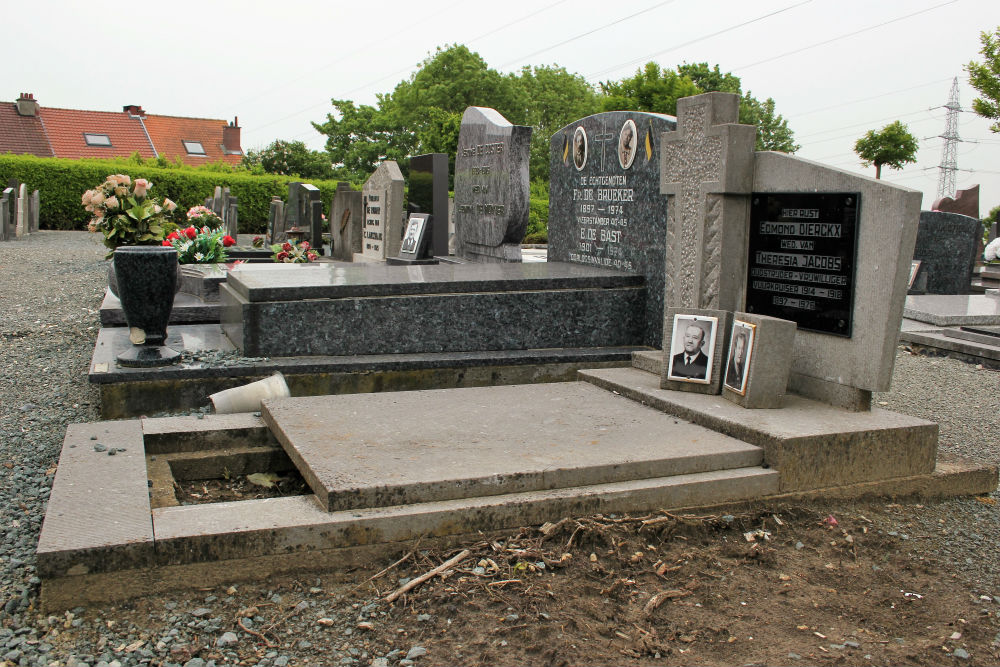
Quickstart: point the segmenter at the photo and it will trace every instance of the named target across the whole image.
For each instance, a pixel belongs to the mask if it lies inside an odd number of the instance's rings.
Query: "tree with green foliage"
[[[874,164],[876,168],[876,179],[880,178],[882,165],[895,169],[901,169],[905,164],[916,162],[916,154],[918,147],[918,141],[908,130],[907,126],[897,120],[878,131],[870,130],[863,137],[858,139],[854,149],[861,159],[864,166],[868,167]]]
[[[969,83],[983,96],[973,101],[972,107],[976,114],[984,118],[998,121],[990,126],[991,132],[1000,133],[1000,25],[994,33],[982,32],[979,37],[982,45],[980,53],[983,57],[983,63],[973,61],[967,64],[965,68],[969,75]]]
[[[326,147],[332,161],[346,177],[356,181],[364,181],[377,167],[380,162],[387,160],[396,160],[404,170],[417,142],[415,133],[406,129],[393,112],[390,96],[378,95],[378,107],[367,105],[356,106],[352,101],[333,99],[332,104],[337,113],[328,113],[326,123],[312,123],[316,130],[327,136]]]
[[[649,62],[633,76],[617,81],[600,82],[600,87],[602,95],[601,104],[604,111],[641,111],[673,115],[677,114],[677,99],[698,94],[703,91],[697,87],[691,79],[672,70],[662,69],[656,62]]]
[[[740,95],[739,122],[757,126],[756,150],[772,150],[793,153],[800,147],[794,143],[793,133],[788,127],[787,120],[775,112],[775,102],[771,97],[762,102],[756,99],[751,92],[742,93],[740,78],[730,73],[723,73],[717,65],[711,67],[706,63],[686,63],[678,66],[675,71],[661,68],[656,63],[650,62],[633,76],[617,82],[603,82],[600,87],[605,96],[601,103],[605,110],[633,110],[676,115],[677,99],[706,92],[727,92]]]
[[[986,216],[981,221],[983,228],[983,240],[984,244],[990,241],[989,235],[991,230],[992,225],[1000,223],[1000,205],[999,205],[992,208]]]
[[[264,173],[282,175],[297,175],[304,178],[319,179],[330,179],[335,177],[330,156],[324,152],[309,150],[303,142],[276,140],[260,151],[249,150],[242,160],[242,166],[251,171],[259,166]]]
[[[581,75],[568,73],[563,67],[553,66],[523,67],[518,78],[523,94],[525,105],[521,115],[524,124],[533,127],[530,154],[530,173],[533,181],[549,181],[550,140],[553,134],[562,127],[573,121],[600,111],[600,104],[596,91]]]
[[[503,75],[490,68],[478,54],[461,45],[451,45],[428,56],[410,78],[397,84],[392,93],[378,96],[378,107],[363,105],[356,107],[350,100],[332,100],[337,114],[328,114],[326,123],[312,123],[317,130],[328,137],[326,146],[335,164],[340,165],[356,179],[363,180],[386,158],[398,161],[405,174],[409,155],[437,152],[447,153],[453,161],[457,150],[459,129],[462,115],[468,106],[492,107],[516,125],[522,122],[525,104],[521,87],[515,75]]]

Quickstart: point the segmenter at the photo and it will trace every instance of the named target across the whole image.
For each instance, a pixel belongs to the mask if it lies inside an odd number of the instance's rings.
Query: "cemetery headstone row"
[[[231,196],[229,187],[215,186],[213,197],[205,199],[205,206],[214,212],[223,222],[223,227],[226,233],[236,239],[238,232],[238,198]]]
[[[40,195],[36,188],[29,196],[26,184],[20,182],[13,177],[8,183],[8,187],[3,191],[2,210],[0,210],[0,240],[11,240],[39,231]]]

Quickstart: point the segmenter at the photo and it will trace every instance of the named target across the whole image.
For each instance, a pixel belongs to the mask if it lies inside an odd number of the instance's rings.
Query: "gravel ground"
[[[66,424],[98,420],[97,393],[87,382],[86,373],[98,327],[98,309],[106,281],[107,264],[99,236],[80,232],[41,232],[24,240],[0,243],[0,449],[0,499],[0,528],[5,533],[0,549],[0,665],[103,665],[174,664],[198,667],[206,661],[184,655],[185,638],[194,633],[210,634],[219,630],[221,609],[240,602],[231,597],[195,593],[164,599],[162,613],[148,619],[143,626],[116,627],[114,618],[100,618],[102,610],[78,610],[59,617],[45,617],[37,612],[38,592],[34,552]],[[886,408],[941,423],[940,452],[980,461],[999,463],[1000,373],[950,359],[916,357],[900,350],[892,390],[875,397]],[[995,495],[985,498],[957,498],[935,503],[868,503],[863,509],[880,529],[913,541],[915,559],[928,552],[942,557],[973,595],[1000,596],[1000,524]],[[302,584],[301,604],[319,613],[344,637],[329,655],[341,664],[408,664],[405,654],[373,657],[350,645],[350,631],[360,620],[383,612],[324,596],[319,580]],[[52,627],[67,628],[93,625],[93,632],[79,633],[71,657],[51,643]],[[301,638],[295,648],[307,656],[316,637],[315,612],[298,627],[289,619],[289,632]],[[271,651],[259,657],[258,666],[300,664],[292,653]],[[829,511],[851,511],[861,504],[833,503]],[[233,632],[220,635],[225,663],[225,642],[241,640]],[[142,650],[128,649],[128,644],[144,637],[150,640]],[[252,613],[243,621],[251,630],[255,619]]]

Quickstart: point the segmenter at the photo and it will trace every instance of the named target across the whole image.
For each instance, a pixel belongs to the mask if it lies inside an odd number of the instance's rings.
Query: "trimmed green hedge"
[[[227,186],[239,202],[239,232],[244,233],[265,233],[271,196],[287,197],[287,183],[301,179],[295,177],[200,170],[188,167],[168,167],[140,164],[135,160],[75,160],[6,154],[0,156],[0,185],[5,185],[11,177],[26,183],[29,192],[38,189],[40,201],[39,225],[41,229],[61,230],[86,229],[89,216],[81,204],[82,193],[100,184],[110,173],[125,173],[134,178],[146,178],[153,183],[151,194],[159,199],[168,197],[184,209],[200,204],[213,195],[215,186]],[[307,181],[319,188],[324,204],[324,210],[328,210],[335,194],[337,181]]]

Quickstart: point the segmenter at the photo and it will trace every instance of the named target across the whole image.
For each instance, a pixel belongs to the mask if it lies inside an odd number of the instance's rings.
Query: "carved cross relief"
[[[664,306],[732,310],[741,309],[746,260],[745,242],[749,195],[751,191],[755,127],[737,124],[739,96],[723,93],[708,93],[678,100],[677,130],[662,134],[661,167],[661,193],[670,196],[668,208],[665,289]]]

